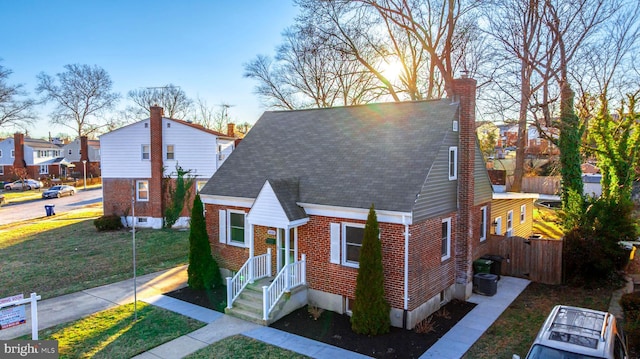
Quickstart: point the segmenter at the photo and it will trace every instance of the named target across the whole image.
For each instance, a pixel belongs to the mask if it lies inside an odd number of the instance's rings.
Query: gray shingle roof
[[[270,179],[268,180],[288,219],[291,221],[302,219],[307,217],[306,213],[303,208],[297,205],[299,194],[299,178],[290,178],[288,179]]]
[[[202,194],[252,198],[256,198],[266,179],[299,178],[299,202],[368,209],[373,202],[378,210],[410,212],[447,131],[451,131],[452,121],[457,118],[458,106],[445,99],[441,100],[375,104],[359,106],[309,110],[265,112],[247,135],[202,190]]]

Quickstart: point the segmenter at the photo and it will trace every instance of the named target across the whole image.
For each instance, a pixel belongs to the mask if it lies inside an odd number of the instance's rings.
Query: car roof
[[[590,309],[559,305],[554,308],[539,333],[534,344],[539,344],[575,353],[586,355],[606,357],[606,355],[611,349],[613,338],[612,333],[615,321],[614,316],[609,313]]]

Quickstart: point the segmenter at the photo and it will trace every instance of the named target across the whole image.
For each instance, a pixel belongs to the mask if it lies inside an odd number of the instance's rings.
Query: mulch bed
[[[418,358],[473,308],[475,304],[461,301],[453,300],[431,316],[431,326],[433,330],[427,333],[418,333],[414,330],[408,330],[392,327],[389,333],[371,337],[354,333],[351,329],[350,317],[333,312],[325,311],[315,320],[306,306],[293,312],[271,325],[271,327],[287,332],[376,358]],[[209,291],[196,291],[187,287],[166,294],[166,295],[211,309],[223,312],[226,305],[226,287],[222,287]]]

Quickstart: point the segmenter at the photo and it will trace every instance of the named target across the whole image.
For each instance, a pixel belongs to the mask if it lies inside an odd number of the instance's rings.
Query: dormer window
[[[449,167],[448,174],[449,180],[456,180],[457,178],[457,171],[458,163],[457,152],[458,148],[454,146],[450,147],[449,146],[449,150],[448,167]]]

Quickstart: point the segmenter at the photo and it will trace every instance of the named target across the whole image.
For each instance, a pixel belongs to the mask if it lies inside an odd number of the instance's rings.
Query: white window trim
[[[455,146],[450,146],[449,149],[447,158],[448,168],[447,167],[448,176],[449,180],[455,180],[457,179],[458,163],[458,148]],[[451,156],[453,152],[453,175],[451,172],[452,169]]]
[[[520,222],[521,224],[525,222],[526,220],[526,204],[522,204],[520,208]]]
[[[150,194],[149,185],[149,181],[147,180],[137,180],[135,185],[136,187],[136,200],[139,202],[148,202],[149,200]],[[140,189],[139,187],[140,183],[146,183],[146,185],[147,191],[146,189],[147,194],[147,198],[140,198]]]
[[[509,237],[510,236],[514,233],[512,233],[513,229],[513,210],[509,210],[507,213],[506,233]]]
[[[481,216],[480,221],[481,219],[480,238],[480,242],[484,242],[487,238],[487,206],[483,206],[482,208],[481,206]]]
[[[175,145],[169,144],[168,143],[165,147],[165,159],[169,161],[174,161],[176,156],[175,155]],[[173,158],[168,158],[169,153],[169,149],[170,145],[173,149],[173,151],[171,152],[173,156]]]
[[[40,166],[39,170],[39,174],[46,174],[50,173],[48,171],[48,165],[40,165],[39,168]]]
[[[446,243],[447,247],[446,250],[446,254],[441,256],[441,261],[445,261],[451,257],[451,217],[449,217],[442,220],[442,223],[446,223],[447,225],[447,236]],[[440,233],[440,241],[442,241],[442,233]]]
[[[4,166],[2,165],[0,165],[0,175],[4,175]]]
[[[146,144],[142,144],[141,147],[141,160],[146,161],[150,161],[150,152],[151,150],[150,145]],[[148,152],[145,152],[145,146],[149,148]],[[148,158],[144,158],[145,153],[149,154],[148,155]]]
[[[359,262],[347,261],[347,249],[346,232],[346,228],[349,227],[361,228],[365,228],[365,224],[360,223],[342,222],[341,235],[341,264],[345,266],[355,268],[359,268]]]
[[[3,155],[3,151],[1,150],[0,150],[0,157],[1,159]]]
[[[226,222],[226,244],[233,246],[246,248],[248,245],[246,238],[246,230],[247,232],[246,223],[247,225],[246,218],[247,213],[243,211],[239,210],[227,209]],[[244,225],[243,230],[244,230],[243,234],[244,242],[236,242],[231,240],[231,213],[236,214],[242,214],[244,219]]]
[[[11,158],[15,158],[15,150],[11,150]]]

